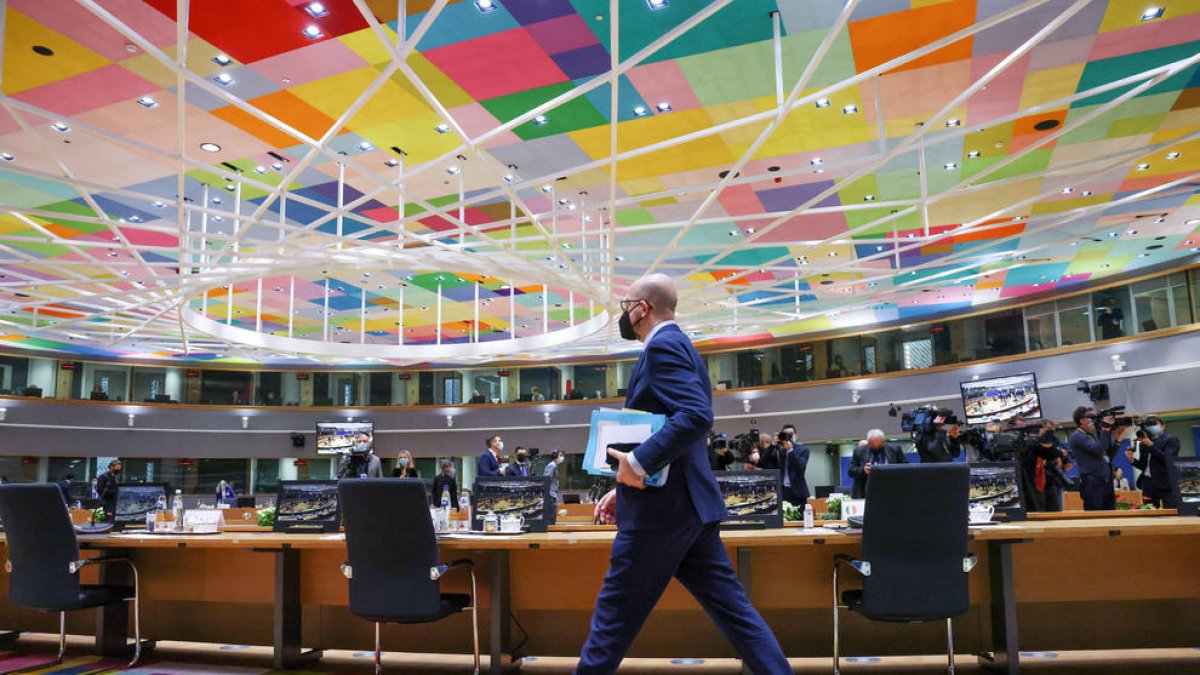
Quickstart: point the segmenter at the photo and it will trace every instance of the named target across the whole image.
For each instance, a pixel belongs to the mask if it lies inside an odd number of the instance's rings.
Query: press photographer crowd
[[[1085,510],[1116,510],[1116,493],[1131,487],[1114,461],[1121,452],[1138,474],[1132,487],[1141,491],[1143,503],[1158,508],[1178,508],[1180,504],[1180,478],[1175,463],[1180,451],[1180,439],[1166,432],[1162,418],[1154,414],[1143,417],[1124,414],[1124,406],[1103,409],[1081,406],[1074,410],[1064,440],[1056,423],[1050,419],[1027,420],[1025,416],[1014,416],[1004,422],[964,425],[950,408],[925,405],[901,414],[901,429],[909,434],[915,461],[923,463],[950,462],[1015,462],[1019,468],[1020,490],[1026,511],[1063,511],[1065,492],[1078,491]],[[786,424],[776,433],[765,433],[756,427],[732,437],[716,431],[709,436],[710,463],[714,471],[734,470],[781,469],[784,501],[803,505],[810,495],[805,475],[812,451],[797,442],[796,425]],[[850,494],[854,498],[864,498],[873,466],[913,462],[900,445],[887,442],[887,435],[880,429],[870,429],[857,444],[849,459]],[[896,417],[898,410],[893,406],[889,414]]]

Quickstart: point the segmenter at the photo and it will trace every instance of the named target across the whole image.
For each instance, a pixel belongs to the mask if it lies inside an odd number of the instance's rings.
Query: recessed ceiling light
[[[848,104],[842,108],[843,114],[853,114],[858,112],[858,107],[854,104]]]
[[[451,166],[446,169],[446,173],[453,175],[459,173],[460,169],[458,166]]]
[[[757,229],[753,227],[748,227],[750,228],[747,228],[746,232],[751,235],[755,234],[756,230]]]
[[[1132,229],[1127,231],[1127,234],[1131,236],[1136,235],[1138,234],[1138,230],[1134,229]]]
[[[1151,6],[1144,9],[1141,15],[1141,21],[1147,21],[1159,18],[1164,14],[1165,10],[1164,6]]]
[[[814,104],[817,109],[829,107],[831,103],[829,99],[825,97],[821,97],[816,100]]]
[[[823,160],[819,157],[815,157],[810,159],[810,165],[815,166],[819,166],[823,164]]]
[[[322,37],[324,35],[317,25],[309,25],[301,31],[303,35],[310,39],[316,39]]]
[[[219,215],[215,215],[211,218],[216,222],[223,222],[224,218]]]
[[[319,18],[328,15],[329,11],[321,2],[312,2],[304,8],[309,14],[315,18]]]
[[[670,103],[665,101],[657,103],[656,109],[660,112],[668,112],[672,110]]]
[[[1140,252],[1139,257],[1146,258],[1144,257],[1148,257],[1151,255],[1148,253],[1141,253]]]
[[[211,198],[211,202],[215,204],[222,204],[222,200],[219,196],[215,196]]]
[[[0,159],[11,162],[15,159],[13,155],[7,152],[0,152]]]
[[[1093,195],[1093,192],[1089,190],[1085,190],[1081,192],[1081,196],[1088,197]]]
[[[658,10],[668,7],[668,0],[647,0],[647,4],[651,10]]]
[[[1138,171],[1144,171],[1149,169],[1150,168],[1150,164],[1146,163],[1141,163],[1143,164],[1139,164],[1134,168]]]
[[[207,152],[214,153],[221,151],[221,146],[215,143],[211,142],[204,142],[199,145],[199,148]]]
[[[232,62],[231,58],[224,54],[216,54],[212,59],[213,62],[221,66],[228,66]]]
[[[866,194],[863,199],[868,202],[875,201],[876,197],[872,194]]]
[[[1173,151],[1166,154],[1166,159],[1171,160],[1177,159],[1181,156],[1181,152]]]
[[[363,151],[368,151],[373,150],[375,146],[370,143],[366,141],[361,141],[363,142],[358,143],[358,148]]]
[[[232,192],[236,190],[236,186],[234,183],[230,182],[225,184],[225,190]]]
[[[944,169],[946,170],[950,170],[954,169],[958,166],[956,162],[948,162],[944,164]]]
[[[646,116],[648,114],[648,110],[643,106],[638,106],[634,107],[633,112],[635,116],[640,117]]]
[[[277,171],[281,171],[283,167],[282,163],[274,163],[271,168]]]
[[[163,202],[155,200],[152,205],[157,208],[165,208],[165,204]]]
[[[435,126],[435,131],[442,134],[446,133],[450,131],[450,127],[446,124],[442,123],[444,124],[439,124]]]
[[[134,215],[129,216],[128,221],[134,223],[141,223],[145,221],[138,215],[134,214]]]
[[[137,103],[148,109],[152,109],[158,106],[158,103],[152,98],[148,96],[144,96],[137,99]]]
[[[1065,187],[1059,191],[1063,194],[1068,194],[1073,193],[1074,189],[1071,187]]]
[[[553,187],[549,184],[544,184],[541,189],[543,193],[548,193],[552,191]]]
[[[728,232],[729,236],[733,237],[737,237],[739,234],[739,230],[735,229],[733,229]]]
[[[974,150],[967,152],[967,157],[972,159],[975,158],[979,158],[981,154],[980,151]]]
[[[532,123],[536,125],[544,125],[549,121],[545,115],[537,115],[532,119]]]
[[[65,133],[69,131],[69,126],[64,123],[57,121],[51,124],[52,128],[61,133]]]
[[[615,256],[614,257],[614,261],[619,262],[620,262],[624,261],[624,257],[619,255]]]
[[[385,165],[391,167],[395,167],[399,165],[399,160],[393,158],[389,158],[385,161]]]
[[[831,251],[826,255],[831,258],[837,257],[837,255],[838,255],[836,251]]]
[[[108,256],[111,257],[115,258],[119,255],[117,251],[111,250],[108,252]]]
[[[474,4],[481,13],[488,13],[497,9],[497,6],[494,0],[475,0]]]
[[[1200,225],[1200,218],[1196,219],[1190,219],[1185,221],[1185,225],[1193,226],[1198,225]]]
[[[235,81],[233,77],[227,72],[222,72],[217,74],[214,78],[214,80],[223,86],[227,86],[231,85]]]
[[[950,119],[946,121],[945,126],[948,128],[952,128],[961,126],[961,121],[955,118],[954,119]]]

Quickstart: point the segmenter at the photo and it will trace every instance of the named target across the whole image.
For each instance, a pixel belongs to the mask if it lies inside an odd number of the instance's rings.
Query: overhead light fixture
[[[384,161],[386,166],[395,167],[399,165],[399,160],[393,158],[389,158]]]
[[[854,104],[848,104],[842,108],[843,114],[853,114],[858,112],[858,107]]]
[[[444,124],[439,124],[435,126],[435,131],[442,134],[446,133],[450,131],[450,127],[446,124],[442,123]]]
[[[7,152],[0,152],[0,159],[10,162],[14,160],[15,158],[13,155]]]
[[[1081,192],[1081,196],[1086,197],[1092,196],[1093,192],[1089,190],[1085,190]]]
[[[497,6],[494,0],[475,0],[474,4],[481,13],[489,13],[497,9]]]
[[[828,107],[832,104],[829,99],[825,97],[822,97],[817,99],[814,103],[815,107],[819,109]]]
[[[672,110],[670,103],[665,101],[657,103],[656,109],[660,112],[668,112]]]
[[[215,63],[221,66],[227,66],[232,63],[232,59],[226,55],[218,53],[220,54],[215,55],[211,60]]]
[[[50,126],[55,130],[61,133],[65,133],[69,131],[69,126],[64,123],[56,121]]]
[[[358,143],[358,148],[363,151],[368,151],[373,150],[375,146],[373,146],[370,142],[366,141],[361,141],[363,142]]]
[[[823,160],[819,157],[814,157],[810,159],[810,165],[814,166],[818,166],[823,165]]]
[[[1165,9],[1163,6],[1150,6],[1144,9],[1140,17],[1142,21],[1147,21],[1159,18],[1164,15]]]
[[[127,416],[127,426],[134,428],[136,415],[130,412]]]
[[[328,15],[329,11],[321,2],[312,2],[304,8],[313,18],[320,18]]]
[[[967,157],[971,159],[978,158],[981,156],[980,151],[972,150],[967,153]]]
[[[833,258],[837,257],[837,255],[838,255],[836,251],[830,251],[827,255],[828,257]]]
[[[668,7],[668,0],[647,0],[647,4],[651,10],[658,10]]]
[[[944,169],[947,170],[952,170],[956,168],[958,166],[956,162],[948,162],[944,164]]]
[[[221,146],[215,143],[211,142],[204,142],[199,145],[200,149],[211,153],[215,153],[221,151]]]
[[[544,184],[541,189],[543,193],[548,193],[552,191],[553,187],[549,184]]]
[[[639,117],[643,117],[647,115],[649,111],[643,106],[638,106],[634,107],[633,112],[635,116]]]
[[[316,39],[322,37],[324,35],[317,25],[309,25],[302,30],[302,34],[309,39]]]
[[[159,208],[165,208],[165,204],[161,201],[160,201],[155,200],[152,204],[154,207]]]
[[[213,196],[210,201],[214,204],[220,204],[222,203],[222,199],[218,196]]]
[[[549,121],[545,115],[537,115],[532,119],[532,123],[536,125],[544,125]]]
[[[148,109],[152,109],[158,106],[158,103],[152,98],[148,96],[144,96],[137,99],[137,103],[142,106]]]
[[[232,192],[236,190],[236,186],[233,182],[228,182],[225,186],[225,190]]]
[[[961,126],[961,120],[954,118],[946,121],[944,125],[948,128],[952,128]]]
[[[460,169],[458,166],[451,166],[446,169],[446,173],[453,175],[459,173]]]
[[[227,72],[219,72],[214,78],[215,81],[223,86],[227,86],[231,85],[235,81],[233,77]]]
[[[272,164],[271,168],[277,171],[281,171],[283,167],[282,163],[275,163],[273,164]]]
[[[1061,194],[1069,194],[1073,193],[1074,189],[1071,187],[1065,187],[1060,190]]]
[[[1173,160],[1178,158],[1181,156],[1181,152],[1173,151],[1166,154],[1165,158],[1169,160]]]
[[[1110,357],[1113,369],[1116,372],[1123,372],[1127,367],[1127,363],[1120,354],[1115,354]]]
[[[875,201],[876,197],[872,194],[868,194],[863,197],[864,201],[870,202]]]
[[[1149,169],[1150,168],[1150,164],[1146,163],[1141,163],[1143,164],[1139,164],[1134,168],[1138,171],[1145,171]]]
[[[214,222],[223,222],[224,218],[222,216],[218,215],[215,215],[211,217]]]

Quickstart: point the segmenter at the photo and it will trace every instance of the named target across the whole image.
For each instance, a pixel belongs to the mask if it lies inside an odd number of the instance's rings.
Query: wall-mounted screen
[[[1180,510],[1181,515],[1197,515],[1200,510],[1200,458],[1194,457],[1186,457],[1176,459],[1176,466],[1180,475],[1180,491],[1181,495]]]
[[[991,422],[1005,422],[1019,416],[1029,419],[1042,418],[1041,404],[1034,372],[1006,376],[959,383],[961,391],[965,414],[965,423],[969,425],[984,424]]]
[[[374,430],[372,421],[366,420],[356,421],[318,421],[316,429],[316,439],[317,451],[319,455],[341,454],[350,452],[353,446],[355,437],[360,433],[364,433],[373,438]]]

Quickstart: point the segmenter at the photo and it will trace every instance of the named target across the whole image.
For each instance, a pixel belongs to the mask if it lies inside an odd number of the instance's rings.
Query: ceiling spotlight
[[[948,162],[944,164],[944,169],[946,170],[950,170],[954,169],[958,166],[956,162]]]
[[[497,6],[493,0],[475,0],[474,4],[481,13],[488,13],[497,9]]]
[[[211,202],[215,204],[222,204],[222,200],[219,196],[215,196],[211,198]]]
[[[814,106],[819,109],[829,107],[831,104],[830,99],[823,97],[816,99]]]
[[[223,222],[224,218],[222,216],[218,215],[215,215],[211,217],[214,222]]]
[[[549,121],[545,115],[537,115],[532,119],[532,123],[536,125],[544,125]]]
[[[446,169],[446,173],[453,175],[459,173],[460,169],[458,166],[451,166]]]
[[[617,255],[618,256],[614,256],[614,261],[618,262],[622,262],[625,258],[623,256]]]
[[[651,10],[659,10],[668,7],[668,0],[647,0],[647,4]]]
[[[313,18],[319,18],[328,15],[329,11],[321,2],[312,2],[304,8]]]
[[[503,176],[502,179],[505,183],[511,184],[515,180],[515,176],[511,173]]]
[[[967,157],[971,159],[978,158],[979,158],[981,154],[980,151],[974,150],[967,152]]]
[[[223,86],[229,86],[234,82],[234,78],[230,74],[226,72],[222,72],[217,74],[214,78],[214,80]]]
[[[373,150],[375,146],[370,143],[366,141],[361,141],[363,142],[358,143],[358,148],[364,152],[368,151]]]
[[[810,159],[810,165],[814,166],[818,166],[823,165],[823,160],[819,157],[814,157]]]
[[[442,123],[435,126],[434,128],[437,132],[442,134],[446,133],[450,131],[450,127],[446,124]]]
[[[1086,197],[1092,196],[1093,192],[1089,190],[1085,190],[1081,192],[1081,196]]]
[[[303,35],[310,39],[316,39],[322,37],[324,35],[319,28],[315,25],[309,25],[301,31]]]
[[[158,106],[158,103],[152,98],[148,96],[144,96],[137,99],[137,103],[148,109],[152,109]]]
[[[1181,156],[1181,152],[1174,151],[1166,154],[1165,158],[1169,160],[1173,160],[1178,158]]]
[[[961,126],[961,121],[958,119],[950,119],[946,121],[945,126],[948,128],[952,128]]]
[[[154,207],[159,208],[163,208],[166,206],[163,202],[155,200],[152,204]]]
[[[1195,218],[1197,219],[1192,219],[1186,220],[1184,224],[1190,226],[1200,225],[1200,218]]]
[[[543,193],[548,193],[552,191],[553,187],[549,184],[544,184],[541,189]]]
[[[648,110],[643,106],[636,106],[633,110],[634,115],[638,117],[642,117],[648,115]]]
[[[1150,164],[1146,163],[1141,163],[1143,164],[1139,164],[1134,168],[1138,171],[1145,171],[1149,169],[1150,168]]]
[[[876,197],[872,194],[868,194],[863,197],[864,202],[865,201],[870,202],[875,201]]]
[[[52,123],[51,127],[55,130],[61,133],[65,133],[69,131],[69,126],[61,122],[57,122]]]
[[[199,145],[200,149],[211,153],[215,153],[221,151],[221,146],[215,143],[211,142],[204,142]]]
[[[842,108],[843,114],[853,114],[858,112],[858,107],[854,104],[848,104]]]
[[[386,166],[395,167],[399,165],[399,160],[393,158],[389,158],[384,161]]]
[[[255,172],[260,174],[264,174],[266,173],[266,169],[264,166],[260,165],[256,165],[254,169]]]
[[[7,152],[0,152],[0,159],[11,162],[15,159],[13,155]]]
[[[228,66],[232,62],[231,58],[224,54],[218,54],[211,59],[215,63],[221,66]]]
[[[1072,187],[1065,187],[1060,190],[1061,194],[1070,194],[1074,191]]]
[[[282,163],[275,163],[273,164],[272,164],[271,168],[277,171],[281,171],[283,167]]]
[[[236,185],[230,182],[225,184],[225,190],[232,192],[236,190]]]
[[[1165,8],[1162,6],[1151,6],[1144,9],[1140,17],[1142,21],[1147,21],[1159,18],[1164,14]]]
[[[665,101],[663,101],[657,104],[656,109],[660,112],[668,112],[672,110],[670,103]]]
[[[830,251],[827,255],[828,257],[833,258],[837,257],[837,255],[838,255],[836,251]]]

